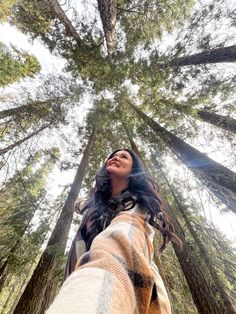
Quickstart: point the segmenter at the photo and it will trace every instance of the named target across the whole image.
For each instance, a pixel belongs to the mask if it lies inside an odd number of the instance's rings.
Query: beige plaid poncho
[[[130,210],[120,212],[112,221],[110,225],[93,240],[90,250],[84,254],[78,259],[75,270],[65,281],[59,293],[46,313],[47,314],[136,314],[171,314],[171,309],[168,297],[164,285],[157,268],[153,261],[153,243],[154,231],[148,222],[148,216],[136,206]],[[78,242],[78,251],[83,251],[83,246]]]

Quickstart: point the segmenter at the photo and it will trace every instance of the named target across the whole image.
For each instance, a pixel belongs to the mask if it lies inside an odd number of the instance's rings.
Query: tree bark
[[[220,128],[231,132],[236,134],[236,120],[228,116],[224,116],[214,113],[203,110],[197,110],[197,114],[199,118],[205,122],[209,123],[215,126]]]
[[[47,283],[51,284],[51,280],[53,276],[53,271],[59,255],[64,253],[65,248],[74,212],[74,204],[78,196],[88,163],[89,156],[90,156],[95,139],[95,130],[93,130],[88,141],[86,148],[76,173],[74,180],[67,198],[63,207],[59,218],[48,242],[47,246],[42,255],[37,266],[34,271],[32,276],[23,293],[14,311],[14,314],[24,314],[26,313],[43,314],[49,305],[45,301],[46,296],[45,295],[47,288]]]
[[[196,176],[211,192],[211,193],[227,206],[229,209],[236,213],[236,175],[234,172],[213,160],[208,157],[179,138],[172,133],[161,126],[138,108],[132,104],[133,103],[128,102],[129,105],[153,130],[172,151]]]
[[[26,110],[28,109],[30,105],[26,104],[28,105],[24,105],[19,107],[15,107],[10,109],[5,109],[7,110],[0,111],[0,119],[2,119],[9,116],[16,116],[26,109]]]
[[[43,126],[37,130],[33,132],[24,138],[18,141],[17,141],[14,143],[5,148],[0,150],[0,155],[4,155],[4,154],[25,142],[29,139],[41,132],[47,128],[51,125],[52,125],[52,122],[49,123]]]
[[[206,51],[199,53],[194,54],[187,56],[182,57],[171,60],[169,64],[172,66],[179,66],[196,65],[203,64],[216,63],[231,62],[235,62],[236,60],[236,46],[228,46],[230,47],[217,48]]]
[[[111,57],[114,52],[116,44],[116,34],[115,30],[117,11],[117,5],[116,0],[97,0],[98,4],[98,8],[99,10],[102,23],[106,41],[108,56]]]
[[[205,122],[209,123],[215,126],[224,130],[229,131],[233,133],[236,133],[236,120],[232,118],[229,116],[222,116],[222,115],[207,111],[203,109],[197,109],[193,108],[196,113],[198,118]],[[185,112],[185,108],[188,115],[188,109],[191,107],[186,104],[182,105],[174,102],[175,101],[165,99],[161,99],[162,103],[168,105],[166,106],[171,106],[175,109],[181,112]],[[190,115],[194,114],[190,112]]]
[[[52,106],[52,102],[55,103],[63,99],[63,97],[57,97],[57,98],[44,101],[37,102],[35,101],[31,103],[26,104],[21,106],[8,109],[0,111],[0,119],[6,118],[7,117],[12,116],[15,118],[19,119],[19,117],[22,118],[24,118],[26,114],[27,115],[31,114],[31,110],[33,115],[36,112],[37,115],[37,109],[41,109],[41,111],[45,108],[50,108],[48,107]]]
[[[183,250],[177,244],[173,243],[172,244],[184,274],[192,295],[193,300],[200,314],[207,314],[211,313],[218,314],[226,313],[227,312],[222,312],[216,299],[215,295],[201,270],[197,261],[195,257],[192,253],[188,243],[185,239],[184,232],[181,226],[176,218],[173,214],[173,211],[165,204],[165,210],[169,216],[174,227],[175,232],[178,237],[182,240],[183,244]],[[229,314],[236,313],[233,312]]]
[[[57,0],[44,0],[44,1],[49,7],[53,15],[64,25],[65,29],[69,36],[73,37],[75,40],[80,41],[80,38],[78,33],[77,32],[77,31],[65,13]]]
[[[208,253],[205,248],[201,240],[197,234],[195,230],[191,224],[184,208],[181,204],[177,195],[173,188],[169,182],[158,161],[154,157],[152,159],[155,165],[156,164],[161,176],[165,181],[178,208],[178,210],[183,218],[186,225],[190,232],[191,236],[192,236],[199,251],[203,260],[204,260],[215,286],[214,287],[215,294],[219,294],[221,298],[218,303],[221,313],[236,314],[236,311],[222,283],[212,263]]]
[[[203,121],[211,124],[224,130],[229,131],[233,133],[236,133],[236,120],[232,118],[229,116],[224,116],[211,112],[207,111],[203,109],[204,110],[195,109],[194,107],[194,111],[196,112],[197,117]],[[185,112],[185,108],[187,109],[190,107],[187,105],[182,105],[168,100],[162,99],[162,102],[168,104],[172,105],[176,110]]]

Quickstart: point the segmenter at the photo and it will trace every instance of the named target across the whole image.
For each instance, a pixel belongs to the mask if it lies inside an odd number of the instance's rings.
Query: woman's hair
[[[82,210],[87,210],[85,218],[81,227],[81,233],[87,245],[87,249],[89,249],[92,242],[96,235],[100,233],[111,221],[118,212],[122,210],[127,210],[124,204],[131,203],[134,207],[135,203],[139,204],[141,210],[149,214],[149,223],[154,227],[160,231],[163,237],[163,243],[160,249],[161,252],[169,241],[174,241],[180,243],[180,241],[174,233],[173,227],[163,209],[162,202],[159,195],[159,190],[158,186],[148,174],[145,169],[144,164],[135,152],[129,149],[118,149],[109,156],[107,160],[111,159],[116,152],[123,150],[127,151],[131,155],[133,162],[132,170],[129,176],[128,188],[117,197],[111,198],[112,193],[111,184],[108,173],[106,169],[106,161],[98,172],[95,179],[95,185],[90,192],[89,196]]]

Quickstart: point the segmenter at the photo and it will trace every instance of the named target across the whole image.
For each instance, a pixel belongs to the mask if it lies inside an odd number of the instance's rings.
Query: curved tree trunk
[[[161,126],[155,121],[149,117],[132,103],[128,102],[130,106],[154,131],[162,140],[172,151],[203,183],[212,193],[215,196],[222,202],[231,210],[236,214],[236,174],[232,171],[220,164],[211,159],[176,136],[172,133]]]
[[[102,23],[106,41],[108,55],[110,58],[115,49],[116,45],[116,34],[115,30],[117,11],[117,5],[116,0],[97,0],[98,4],[98,8],[99,10]]]
[[[68,35],[72,37],[76,40],[80,40],[79,33],[78,35],[77,31],[65,13],[57,0],[44,0],[44,1],[49,7],[53,15],[63,24]]]
[[[197,234],[195,230],[191,224],[188,218],[185,210],[181,204],[177,195],[173,188],[170,184],[158,161],[154,158],[152,158],[154,164],[157,164],[157,167],[161,175],[164,179],[178,208],[178,210],[181,214],[187,227],[189,230],[201,255],[202,259],[204,260],[213,281],[215,286],[214,289],[215,293],[220,295],[221,299],[218,303],[218,305],[222,313],[232,314],[236,314],[236,311],[228,295],[222,282],[212,264],[209,254],[206,250],[201,240]]]
[[[45,294],[47,290],[47,284],[51,284],[51,280],[53,277],[53,272],[59,256],[64,253],[65,248],[71,224],[74,212],[74,205],[75,201],[78,196],[88,163],[88,160],[92,150],[95,139],[95,130],[93,130],[88,141],[87,145],[77,171],[69,193],[55,227],[49,240],[47,246],[42,255],[37,266],[34,271],[32,276],[23,293],[14,311],[14,314],[24,314],[26,313],[43,314],[49,305],[45,300]],[[51,297],[47,299],[50,301]]]
[[[236,133],[236,120],[228,116],[224,116],[214,113],[203,110],[197,110],[197,114],[199,118],[205,122],[209,123],[215,126],[231,132],[234,133]]]
[[[169,64],[172,66],[181,66],[194,65],[205,64],[214,63],[231,62],[235,62],[236,60],[236,46],[228,46],[230,47],[217,48],[187,56],[182,57],[171,60]]]

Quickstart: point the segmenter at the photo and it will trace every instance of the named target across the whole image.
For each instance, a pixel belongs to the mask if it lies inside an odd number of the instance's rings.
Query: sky
[[[64,66],[65,62],[62,58],[57,57],[51,54],[49,50],[42,45],[37,39],[32,42],[22,32],[18,31],[16,27],[12,26],[11,27],[8,23],[0,24],[0,40],[6,44],[12,44],[19,48],[23,49],[32,54],[36,56],[41,66],[41,74],[57,73],[61,72]]]
[[[12,43],[17,47],[23,49],[36,56],[41,65],[41,74],[44,75],[52,73],[57,74],[61,73],[66,61],[59,57],[52,55],[47,48],[44,47],[37,39],[32,42],[29,38],[14,27],[6,23],[3,24],[0,24],[0,40],[6,44]],[[232,240],[236,243],[236,237],[234,225],[236,225],[236,217],[232,213],[223,215],[216,209],[212,215],[212,209],[206,209],[205,215],[208,219],[213,220],[216,225]],[[59,170],[55,170],[50,179],[52,188],[50,192],[57,195],[63,186],[70,184],[73,180],[75,170],[61,173]],[[216,161],[228,164],[227,163],[227,156],[226,156],[218,151],[216,146],[211,153]],[[85,98],[83,106],[79,107],[84,109],[80,113],[81,120],[85,115],[87,110],[91,105],[91,101]],[[208,146],[203,137],[200,141],[203,148]],[[171,171],[170,176],[175,174],[175,171]],[[204,133],[208,127],[206,124]],[[231,167],[236,166],[236,165],[231,165]],[[228,149],[229,153],[230,154],[229,147]]]

